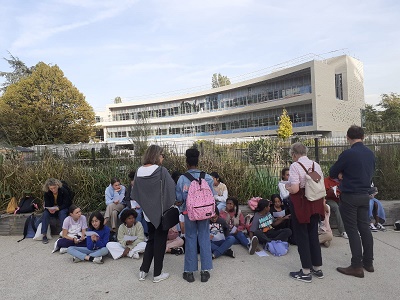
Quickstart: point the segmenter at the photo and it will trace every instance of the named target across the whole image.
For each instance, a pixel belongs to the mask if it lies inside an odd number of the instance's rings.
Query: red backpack
[[[182,174],[186,177],[191,181],[189,188],[187,197],[186,202],[186,208],[189,220],[194,221],[203,220],[208,219],[215,214],[215,203],[214,196],[205,178],[205,172],[200,173],[199,179],[195,179],[189,172]]]

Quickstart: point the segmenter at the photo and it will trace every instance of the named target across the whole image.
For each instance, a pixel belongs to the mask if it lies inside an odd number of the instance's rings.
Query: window
[[[344,100],[343,99],[343,93],[342,78],[342,74],[335,74],[335,81],[336,99]]]

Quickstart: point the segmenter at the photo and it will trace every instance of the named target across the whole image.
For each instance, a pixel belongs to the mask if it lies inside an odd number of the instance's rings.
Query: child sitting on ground
[[[184,250],[183,246],[184,244],[184,240],[179,236],[179,232],[176,224],[175,226],[169,229],[167,239],[166,248],[165,252],[177,255],[183,254]]]
[[[136,221],[137,213],[134,209],[126,209],[121,215],[120,219],[122,223],[119,227],[117,237],[118,242],[108,242],[106,246],[109,251],[114,259],[117,259],[121,257],[128,257],[136,259],[139,259],[139,253],[143,253],[146,247],[143,227],[141,223]]]
[[[325,217],[324,221],[320,221],[319,223],[318,230],[319,243],[324,245],[325,247],[329,247],[333,238],[333,236],[331,228],[329,223],[330,213],[330,206],[325,203],[327,202],[324,203],[325,211]]]
[[[87,230],[86,247],[72,246],[68,248],[68,253],[73,256],[73,262],[88,261],[95,263],[103,264],[102,257],[108,254],[108,250],[106,247],[110,234],[110,228],[104,225],[104,218],[100,211],[96,211],[91,214],[89,218],[89,227],[90,231]]]
[[[274,227],[280,224],[285,220],[289,219],[290,215],[275,219],[270,212],[270,201],[266,199],[261,199],[258,203],[256,210],[249,233],[250,238],[257,236],[260,243],[265,245],[272,240],[288,241],[288,239],[292,234],[291,228],[275,229]]]
[[[69,208],[69,216],[65,218],[62,227],[62,238],[58,239],[55,243],[54,248],[52,254],[60,249],[60,254],[67,253],[67,247],[73,246],[86,247],[86,234],[87,224],[86,217],[82,215],[81,209],[75,205],[71,205]]]
[[[381,224],[385,223],[386,219],[385,212],[381,202],[377,199],[375,197],[378,192],[378,190],[376,187],[372,187],[370,191],[369,192],[370,196],[369,209],[369,216],[371,221],[370,226],[371,231],[376,231],[380,230],[382,231],[386,231],[386,228]]]
[[[235,241],[235,238],[228,233],[230,233],[229,228],[225,220],[219,217],[219,211],[217,207],[215,209],[215,215],[210,218],[210,234],[211,244],[212,258],[215,259],[224,254],[233,258],[235,258],[234,252],[231,248]]]

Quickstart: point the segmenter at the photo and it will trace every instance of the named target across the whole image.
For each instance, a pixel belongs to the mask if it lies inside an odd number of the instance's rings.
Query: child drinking
[[[87,224],[86,217],[82,215],[81,209],[75,205],[71,205],[69,208],[69,216],[65,218],[62,227],[62,238],[58,239],[55,243],[53,253],[60,250],[60,254],[67,253],[67,248],[71,246],[75,246],[86,247],[85,234],[87,228]]]
[[[67,250],[69,254],[73,256],[73,262],[88,261],[95,263],[103,264],[102,257],[108,254],[108,250],[106,247],[110,234],[110,228],[104,225],[104,218],[100,211],[96,211],[91,214],[89,218],[89,227],[90,231],[87,231],[86,247],[71,246]]]
[[[128,257],[136,259],[139,259],[139,253],[143,253],[146,247],[146,242],[144,242],[144,232],[143,227],[141,223],[136,221],[137,213],[134,209],[126,209],[121,215],[120,219],[123,224],[119,225],[117,238],[118,242],[109,242],[106,246],[114,259],[117,259],[121,257]]]

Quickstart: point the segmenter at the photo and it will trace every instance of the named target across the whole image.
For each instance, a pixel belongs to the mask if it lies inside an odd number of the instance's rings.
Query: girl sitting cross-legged
[[[73,256],[73,262],[88,261],[99,264],[103,263],[102,258],[103,256],[107,255],[109,251],[106,247],[106,245],[109,239],[110,231],[109,227],[104,225],[104,218],[100,211],[96,211],[91,214],[89,218],[89,231],[87,231],[86,243],[86,247],[72,246],[68,248],[68,253]]]
[[[136,221],[137,213],[134,209],[127,209],[122,212],[120,219],[122,223],[118,229],[118,233],[117,238],[118,242],[108,242],[106,246],[114,259],[117,259],[121,257],[128,257],[136,259],[139,259],[139,253],[143,253],[146,247],[143,227],[141,223]]]

